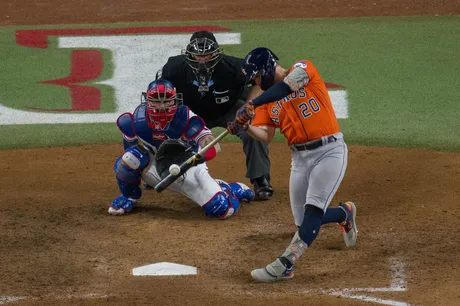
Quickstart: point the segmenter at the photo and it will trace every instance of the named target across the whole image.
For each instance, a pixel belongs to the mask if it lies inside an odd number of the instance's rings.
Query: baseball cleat
[[[356,224],[356,205],[352,202],[349,201],[344,203],[340,203],[339,206],[341,208],[345,211],[346,215],[346,219],[340,224],[346,246],[350,248],[356,246],[358,232]]]
[[[273,194],[274,191],[272,186],[267,176],[263,176],[253,180],[255,195],[255,199],[258,200],[267,200],[271,198]]]
[[[258,281],[263,282],[274,282],[282,280],[290,279],[294,277],[294,265],[288,268],[281,262],[278,257],[274,262],[268,265],[264,268],[258,269],[251,271],[252,278]]]
[[[122,215],[126,213],[128,213],[132,211],[136,204],[137,199],[128,198],[122,195],[120,195],[112,202],[110,208],[109,206],[108,213],[111,215]]]
[[[109,207],[108,212],[108,214],[113,215],[123,215],[125,212],[126,211],[122,208],[117,209],[113,207]]]

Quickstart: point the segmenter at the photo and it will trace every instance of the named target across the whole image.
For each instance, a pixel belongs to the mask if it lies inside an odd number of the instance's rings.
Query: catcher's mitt
[[[178,139],[168,139],[161,144],[155,156],[155,165],[157,172],[163,180],[169,173],[169,169],[170,165],[175,164],[180,165],[194,155],[195,153],[190,145],[183,141]],[[180,173],[181,176],[184,173]]]

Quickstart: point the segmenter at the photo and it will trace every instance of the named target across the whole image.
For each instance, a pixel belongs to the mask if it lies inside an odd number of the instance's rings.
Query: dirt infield
[[[264,0],[251,1],[241,0],[226,1],[222,0],[211,1],[189,0],[181,0],[173,2],[165,0],[150,1],[144,0],[133,0],[128,2],[120,0],[99,0],[91,1],[79,0],[69,1],[47,0],[35,1],[34,5],[25,6],[23,1],[18,0],[0,1],[0,12],[6,12],[1,16],[3,25],[95,23],[143,21],[147,22],[162,21],[253,19],[288,18],[337,17],[383,16],[434,15],[460,15],[460,2],[456,0],[440,0],[436,1],[426,0],[323,0],[294,1]]]
[[[121,146],[90,146],[10,151],[0,151],[1,190],[0,243],[0,304],[23,297],[12,305],[341,305],[361,305],[377,302],[398,305],[396,301],[420,305],[458,305],[460,298],[460,244],[460,214],[458,207],[460,196],[460,154],[433,151],[351,146],[347,173],[334,201],[353,200],[358,206],[359,239],[357,249],[346,250],[338,226],[324,226],[319,238],[299,263],[293,281],[268,285],[251,282],[248,271],[271,261],[284,250],[295,230],[289,204],[288,178],[290,169],[289,151],[285,144],[272,144],[270,148],[273,182],[276,192],[272,200],[244,205],[234,218],[221,222],[205,216],[203,211],[188,200],[168,193],[157,194],[147,190],[137,212],[123,217],[111,217],[105,214],[109,203],[118,193],[112,170],[112,163],[121,152]],[[280,1],[265,1],[264,10],[259,10],[260,3],[237,0],[207,2],[188,0],[171,8],[171,1],[130,1],[130,7],[125,7],[126,1],[73,1],[70,6],[59,1],[43,0],[34,6],[23,7],[20,1],[1,2],[0,11],[5,13],[3,25],[176,20],[200,20],[257,18],[460,14],[460,1],[381,1],[304,1],[299,10],[293,1],[283,1],[284,7],[278,8]],[[223,144],[223,154],[209,164],[213,177],[248,183],[244,176],[244,158],[240,144]],[[198,267],[198,276],[145,277],[131,276],[131,268],[163,260]],[[355,291],[351,288],[373,288],[372,292]]]

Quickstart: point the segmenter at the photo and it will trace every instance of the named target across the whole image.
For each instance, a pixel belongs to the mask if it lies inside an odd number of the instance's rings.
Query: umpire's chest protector
[[[182,94],[184,105],[188,106],[191,110],[206,121],[222,116],[230,110],[232,106],[241,95],[245,86],[245,77],[241,70],[241,64],[240,59],[225,55],[215,67],[208,84],[209,90],[200,92],[197,78],[189,66],[180,62],[172,62],[166,65],[163,69],[163,76],[174,84],[178,93]]]

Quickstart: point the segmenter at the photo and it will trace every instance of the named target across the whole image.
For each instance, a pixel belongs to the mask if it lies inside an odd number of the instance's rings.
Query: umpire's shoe
[[[255,199],[258,200],[267,200],[271,197],[272,197],[274,190],[267,176],[263,176],[253,180],[255,195]]]
[[[252,270],[251,274],[252,278],[258,281],[265,282],[273,282],[283,280],[290,279],[294,277],[294,268],[293,264],[289,269],[284,265],[278,257],[274,262],[268,265],[264,268]]]

